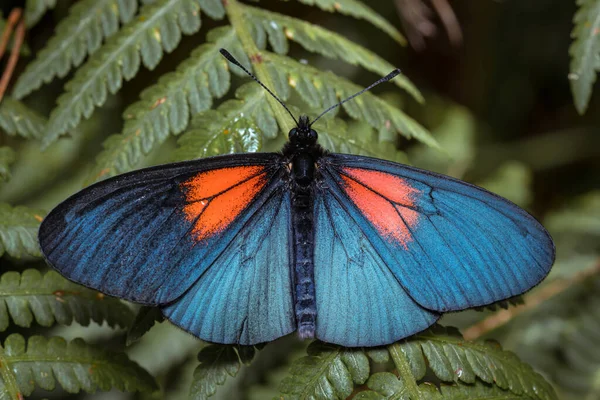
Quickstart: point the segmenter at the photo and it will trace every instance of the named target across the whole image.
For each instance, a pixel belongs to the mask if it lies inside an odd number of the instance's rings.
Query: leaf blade
[[[596,78],[596,74],[600,69],[600,2],[593,0],[578,0],[577,2],[579,9],[575,15],[574,20],[574,28],[571,35],[574,40],[569,50],[571,56],[570,75],[571,89],[573,94],[576,108],[581,115],[586,112],[592,93],[592,88]]]
[[[98,292],[80,286],[67,280],[54,271],[49,271],[43,275],[35,269],[29,269],[20,273],[12,271],[4,273],[0,278],[0,331],[5,331],[9,326],[9,316],[16,325],[29,328],[34,320],[41,326],[49,327],[57,323],[69,326],[74,320],[85,327],[92,321],[101,324],[106,321],[110,327],[128,327],[133,316],[129,308],[117,299],[108,297]]]
[[[23,206],[12,207],[5,203],[0,203],[0,257],[5,253],[16,258],[20,258],[25,256],[40,257],[41,254],[37,240],[37,233],[40,224],[43,218],[44,213],[40,211],[27,208]]]
[[[34,61],[28,64],[22,74],[18,78],[12,93],[17,99],[21,99],[42,85],[51,81],[56,76],[64,78],[71,68],[79,66],[87,55],[92,54],[100,47],[102,40],[113,35],[118,29],[118,18],[123,23],[129,22],[133,17],[137,9],[137,0],[84,0],[73,5],[67,17],[60,21],[56,28],[56,33],[39,53]],[[105,21],[115,21],[111,23]]]
[[[9,369],[23,395],[27,396],[31,394],[36,386],[46,390],[53,390],[57,383],[70,393],[76,393],[82,390],[89,392],[114,388],[129,392],[136,391],[151,392],[159,389],[154,378],[138,365],[132,361],[123,353],[110,352],[89,345],[79,338],[69,342],[59,337],[54,337],[49,339],[39,336],[32,336],[27,340],[19,334],[12,334],[6,338],[3,348],[3,368]]]

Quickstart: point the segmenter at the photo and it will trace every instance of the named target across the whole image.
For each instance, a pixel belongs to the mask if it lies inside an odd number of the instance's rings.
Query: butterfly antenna
[[[367,91],[380,84],[388,81],[392,79],[400,73],[400,69],[395,69],[387,75],[360,91],[332,106],[328,108],[324,111],[316,118],[311,122],[309,126],[311,126],[319,119],[324,115],[333,109],[338,107],[345,103],[345,102],[349,101]]]
[[[282,100],[281,100],[267,87],[254,75],[248,70],[239,62],[225,49],[221,48],[219,51],[227,60],[240,68],[253,79],[265,89],[268,93],[280,103],[289,114],[297,125],[299,124],[297,120]]]

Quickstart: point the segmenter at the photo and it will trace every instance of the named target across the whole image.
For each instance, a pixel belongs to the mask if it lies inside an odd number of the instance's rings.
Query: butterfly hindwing
[[[316,200],[314,209],[315,229],[315,283],[317,306],[316,337],[322,340],[351,347],[362,346],[374,346],[393,342],[425,329],[438,319],[439,315],[423,308],[409,296],[372,245],[363,231],[358,228],[351,215],[329,191],[319,190],[316,194]]]
[[[336,199],[345,207],[348,214],[402,286],[415,301],[425,308],[439,312],[459,310],[488,304],[521,294],[538,283],[547,275],[554,260],[554,246],[546,230],[529,214],[512,203],[481,188],[447,177],[403,165],[372,158],[336,154],[327,156],[321,164],[321,171],[325,185]]]
[[[296,330],[293,306],[291,263],[293,245],[290,230],[291,217],[289,192],[281,190],[264,203],[263,207],[249,219],[244,228],[228,245],[214,262],[218,267],[209,268],[185,294],[175,302],[163,308],[163,314],[172,322],[206,341],[222,343],[238,343],[244,345],[250,345],[270,341]]]
[[[48,262],[69,279],[111,295],[150,305],[158,305],[172,302],[183,294],[211,266],[250,218],[259,213],[263,206],[282,185],[280,156],[276,154],[256,154],[218,157],[156,167],[137,171],[100,182],[76,194],[54,209],[41,224],[39,236],[41,248]]]

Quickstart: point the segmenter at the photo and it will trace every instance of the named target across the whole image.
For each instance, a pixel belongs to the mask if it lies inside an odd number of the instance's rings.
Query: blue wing
[[[183,294],[214,262],[247,222],[282,185],[283,168],[278,164],[280,156],[276,154],[254,154],[217,157],[144,169],[109,179],[85,189],[63,202],[48,215],[40,227],[39,240],[45,259],[64,276],[74,281],[111,295],[149,305],[158,305],[172,302]],[[247,202],[234,210],[238,215],[226,224],[214,218],[224,216],[227,204],[235,204],[237,197],[220,202],[205,225],[216,229],[202,233],[202,240],[194,232],[209,209],[212,199],[204,200],[193,198],[198,192],[216,185],[215,198],[226,192],[219,189],[226,180],[219,176],[220,171],[233,182],[236,177],[231,171],[244,171],[244,167],[257,172],[262,186],[253,186],[246,197]],[[210,203],[203,215],[200,209],[201,202]],[[197,176],[211,178],[197,181],[192,180]],[[244,186],[250,181],[242,176]],[[193,187],[185,182],[191,182],[200,187]]]
[[[439,314],[424,309],[411,298],[374,248],[365,234],[357,225],[352,217],[336,198],[326,191],[319,191],[315,205],[315,283],[317,307],[316,336],[322,340],[351,347],[362,346],[376,346],[393,342],[423,330],[432,324],[439,318]]]
[[[321,171],[325,185],[345,210],[391,273],[418,304],[430,310],[445,312],[485,305],[521,294],[538,284],[549,272],[555,257],[554,245],[547,231],[529,214],[509,201],[480,188],[455,179],[399,164],[371,158],[346,155],[329,155],[322,163]]]
[[[222,343],[235,343],[250,345],[270,341],[292,332],[297,328],[293,311],[293,289],[291,271],[292,243],[290,231],[291,216],[289,193],[282,191],[270,199],[258,213],[254,214],[244,227],[194,285],[178,300],[162,309],[164,315],[173,323],[206,341]]]

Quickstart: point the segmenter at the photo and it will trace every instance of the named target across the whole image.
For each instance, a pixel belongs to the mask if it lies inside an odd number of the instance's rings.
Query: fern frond
[[[593,85],[596,80],[596,74],[600,69],[600,3],[596,0],[578,0],[577,2],[579,9],[575,15],[574,20],[574,28],[571,35],[574,40],[569,50],[571,56],[570,75],[571,87],[575,102],[575,106],[580,114],[584,114],[591,98]]]
[[[30,327],[34,319],[39,325],[48,327],[56,323],[68,325],[75,321],[82,325],[87,326],[92,321],[102,324],[105,320],[111,328],[117,326],[124,327],[129,326],[133,316],[131,311],[125,304],[114,298],[107,297],[100,293],[83,287],[67,280],[54,271],[50,271],[42,276],[38,270],[28,269],[21,273],[15,272],[8,272],[3,274],[0,279],[0,331],[6,330],[9,325],[9,315],[17,326]]]
[[[49,9],[55,8],[56,4],[56,0],[25,0],[25,10],[24,17],[27,27],[30,27],[36,24]]]
[[[386,33],[396,41],[402,45],[406,45],[406,40],[402,34],[391,24],[387,20],[360,1],[358,0],[297,0],[301,3],[312,6],[316,6],[328,12],[337,12],[358,19],[363,19],[369,22]]]
[[[44,214],[43,212],[27,208],[23,206],[12,207],[4,203],[0,203],[0,256],[6,253],[15,258],[20,258],[26,255],[37,257],[41,256],[37,240],[37,233]]]
[[[55,34],[39,53],[34,61],[28,64],[25,70],[19,77],[13,90],[13,96],[20,99],[38,88],[44,83],[50,82],[55,76],[63,77],[69,72],[71,68],[79,66],[87,55],[93,53],[100,48],[103,40],[113,35],[119,28],[119,20],[123,23],[130,22],[137,10],[137,0],[84,0],[73,5],[70,9],[69,15],[57,25]]]
[[[512,353],[503,350],[496,344],[467,342],[454,330],[437,326],[424,333],[413,336],[384,348],[368,349],[348,349],[337,346],[314,342],[308,347],[308,355],[294,362],[290,372],[281,385],[282,399],[311,398],[316,399],[345,398],[352,393],[356,385],[362,385],[369,377],[369,358],[378,363],[386,363],[391,357],[397,374],[374,374],[369,380],[368,386],[373,391],[359,395],[361,399],[438,398],[458,399],[460,393],[501,393],[507,398],[520,398],[547,400],[557,400],[556,394],[551,386],[529,366],[521,361]],[[429,391],[430,385],[426,380],[432,373],[441,381],[456,386],[451,389],[442,389],[441,394]]]
[[[289,375],[281,382],[280,389],[283,399],[344,399],[352,394],[355,384],[361,385],[367,381],[370,369],[369,362],[364,352],[360,349],[350,349],[315,341],[307,348],[308,356],[295,361],[292,365]]]
[[[400,352],[409,360],[413,377],[417,380],[424,379],[427,365],[439,379],[445,382],[461,382],[469,384],[475,383],[477,378],[488,384],[492,384],[518,395],[525,395],[533,399],[548,400],[558,399],[551,385],[546,382],[542,376],[537,373],[528,365],[520,361],[514,353],[502,350],[500,345],[465,341],[459,333],[451,329],[446,329],[438,326],[424,333],[413,336],[404,343],[393,345],[398,347]]]
[[[6,338],[0,357],[1,363],[0,372],[4,382],[3,395],[11,394],[7,387],[9,382],[15,385],[21,395],[29,396],[37,386],[45,390],[54,390],[57,383],[68,393],[76,393],[80,391],[93,392],[100,390],[106,391],[113,388],[123,391],[131,392],[135,391],[150,392],[157,390],[158,386],[152,376],[123,353],[117,353],[93,347],[78,339],[68,342],[58,336],[49,339],[39,336],[32,336],[26,341],[20,334],[12,334]]]
[[[207,399],[215,394],[218,386],[223,385],[228,376],[235,377],[238,373],[242,365],[249,365],[254,357],[256,352],[255,347],[248,346],[218,345],[209,345],[201,350],[198,355],[198,359],[201,363],[195,370],[193,374],[193,381],[190,389],[189,400],[203,400]]]
[[[243,152],[255,152],[261,150],[263,137],[272,138],[278,135],[278,126],[272,115],[268,104],[265,100],[266,91],[253,82],[241,86],[236,92],[236,100],[229,100],[220,105],[218,109],[205,111],[194,117],[190,128],[178,141],[179,148],[174,152],[174,161],[194,159],[213,155]]]
[[[324,72],[310,66],[302,64],[286,57],[277,55],[273,53],[263,52],[264,61],[276,85],[277,92],[286,98],[291,86],[311,108],[322,109],[331,105],[339,100],[349,97],[363,88],[349,81],[330,72]],[[426,144],[433,146],[438,146],[436,141],[427,130],[403,112],[386,101],[369,92],[367,92],[352,101],[347,102],[342,106],[351,117],[358,120],[363,120],[376,129],[382,131],[396,131],[407,138],[414,138]]]
[[[397,150],[395,143],[389,141],[383,136],[374,131],[368,124],[358,121],[348,124],[344,121],[338,118],[328,118],[319,121],[319,127],[318,131],[320,144],[329,151],[341,153],[348,153],[358,155],[364,155],[404,163],[408,163],[408,159],[404,153]]]
[[[15,153],[13,149],[9,147],[5,146],[6,147],[0,147],[0,181],[4,181],[9,180],[11,175],[10,172],[10,166],[16,159]]]
[[[58,98],[58,105],[52,112],[42,144],[46,147],[71,128],[77,125],[82,117],[89,118],[95,107],[102,105],[106,100],[108,92],[115,93],[121,88],[123,81],[132,79],[138,71],[141,62],[150,70],[154,69],[163,56],[163,51],[168,53],[174,50],[180,41],[182,34],[192,34],[200,29],[200,13],[201,5],[208,5],[204,10],[209,16],[217,18],[225,14],[219,0],[158,0],[142,7],[138,16],[106,41],[105,45],[91,56],[88,60],[76,73],[73,79],[65,85],[66,92]]]
[[[0,104],[0,126],[8,135],[18,135],[27,139],[33,139],[41,137],[45,128],[46,122],[45,118],[40,115],[26,106],[20,101],[10,97],[5,97]]]
[[[122,133],[108,138],[104,144],[104,150],[98,157],[96,166],[92,172],[90,182],[130,170],[138,163],[141,158],[164,141],[170,133],[178,134],[188,127],[190,116],[208,109],[212,106],[212,97],[222,97],[229,89],[230,77],[226,60],[219,54],[219,48],[238,48],[237,39],[232,27],[223,27],[210,31],[207,36],[208,43],[201,46],[194,50],[190,57],[179,65],[176,71],[163,76],[156,85],[151,86],[141,94],[141,100],[128,107],[124,113],[125,125]]]
[[[255,40],[260,48],[264,48],[264,38],[268,37],[270,44],[276,53],[283,54],[288,52],[288,39],[298,43],[309,51],[314,52],[330,58],[341,59],[349,64],[361,66],[367,70],[383,76],[393,70],[395,67],[376,54],[336,33],[299,19],[249,6],[243,6],[244,13],[252,25]],[[419,91],[405,75],[399,75],[392,82],[409,92],[418,102],[423,102],[423,97]]]
[[[129,346],[137,341],[154,326],[156,322],[162,322],[165,318],[158,307],[142,306],[137,313],[134,320],[127,333],[126,346]]]
[[[466,384],[458,382],[452,385],[441,385],[438,389],[435,385],[427,383],[419,385],[417,393],[419,398],[437,400],[462,400],[466,399],[477,400],[528,400],[532,398],[526,395],[518,395],[491,385],[480,382],[473,384]],[[375,373],[370,377],[367,383],[370,390],[360,392],[353,398],[356,400],[376,400],[399,399],[410,399],[409,394],[396,375],[388,372]]]

